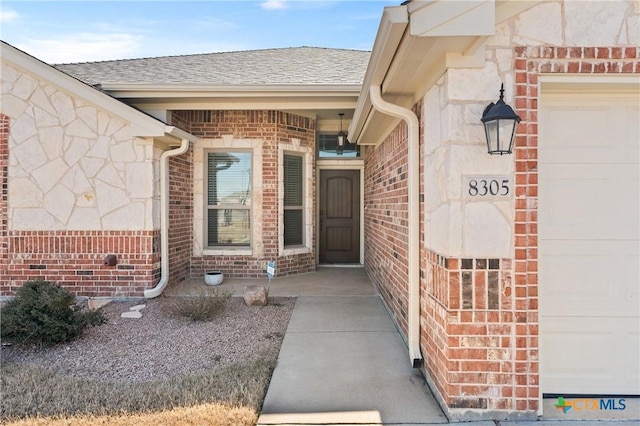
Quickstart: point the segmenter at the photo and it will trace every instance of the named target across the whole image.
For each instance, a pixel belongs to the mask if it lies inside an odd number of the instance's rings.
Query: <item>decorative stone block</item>
[[[19,179],[14,179],[9,187],[9,198],[11,207],[18,208],[35,208],[42,207],[43,203],[43,193],[35,184],[28,179],[24,178],[17,178]]]
[[[464,207],[464,227],[465,231],[464,236],[464,255],[471,257],[481,257],[485,256],[500,257],[509,257],[511,250],[512,233],[510,225],[497,207],[487,202],[478,202],[476,203],[467,203]]]
[[[42,209],[37,208],[18,209],[13,209],[13,215],[10,219],[10,229],[17,230],[33,230],[34,228],[46,230],[50,230],[55,229],[55,221],[52,216]]]
[[[520,14],[515,23],[514,41],[526,45],[542,45],[544,44],[557,45],[562,45],[562,25],[561,4],[553,2],[541,4],[531,9]],[[582,7],[584,2],[575,2],[578,7]]]
[[[62,125],[67,125],[76,118],[75,109],[71,97],[66,94],[62,92],[55,92],[51,97],[51,102],[57,112],[57,116],[60,121]]]
[[[450,69],[448,72],[447,88],[448,98],[451,101],[481,101],[494,100],[499,94],[499,90],[502,83],[496,64],[492,63],[486,63],[485,67],[481,69]],[[482,81],[482,85],[477,83]],[[452,123],[443,123],[449,125]]]
[[[74,194],[62,185],[56,185],[50,192],[45,195],[44,200],[44,208],[62,224],[66,224],[74,207],[76,198],[75,198]]]
[[[63,128],[59,126],[49,127],[43,129],[39,129],[39,136],[40,142],[49,160],[52,160],[58,157],[62,154],[63,144]]]
[[[143,202],[130,202],[122,207],[106,215],[102,216],[101,221],[104,230],[139,230],[144,229],[145,221],[145,206]],[[99,198],[98,203],[101,202]]]
[[[127,194],[132,198],[145,198],[153,196],[153,185],[154,181],[153,170],[153,165],[150,163],[127,163],[125,169],[125,175]]]
[[[62,158],[59,157],[48,162],[31,173],[42,191],[47,192],[63,177],[68,170],[68,167]]]
[[[31,95],[38,85],[38,81],[31,76],[27,74],[23,74],[17,81],[14,86],[13,90],[13,94],[26,101]]]
[[[97,210],[94,208],[90,208],[76,207],[73,212],[68,222],[67,229],[72,230],[99,230],[102,228],[99,216]]]
[[[129,308],[130,311],[140,311],[145,308],[146,308],[146,304],[140,304]]]
[[[74,165],[82,158],[86,155],[90,148],[90,141],[84,138],[75,137],[72,142],[66,149],[64,153],[64,158],[66,163],[70,166]]]
[[[67,126],[66,133],[71,136],[75,136],[84,138],[93,139],[97,137],[94,131],[87,126],[82,120],[76,119]]]
[[[252,285],[250,286],[246,286],[244,290],[244,300],[247,306],[265,306],[268,301],[268,295],[267,291],[265,287],[261,285]]]
[[[571,46],[608,46],[615,45],[621,27],[625,19],[625,15],[629,6],[627,1],[567,1],[564,3],[565,15],[565,44]]]
[[[28,140],[34,136],[38,134],[38,131],[33,117],[26,113],[20,115],[13,124],[11,131],[11,135],[13,140],[19,145]]]

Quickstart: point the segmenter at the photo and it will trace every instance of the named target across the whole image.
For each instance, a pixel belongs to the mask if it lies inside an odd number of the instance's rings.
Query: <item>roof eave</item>
[[[393,7],[386,7],[383,12],[369,62],[352,121],[348,130],[348,139],[356,143],[359,138],[372,107],[371,101],[369,97],[369,87],[381,84],[384,79],[409,23],[409,18],[407,6],[397,6]]]
[[[508,0],[475,0],[463,2],[453,2],[446,0],[434,0],[427,2],[411,2],[404,6],[385,8],[382,19],[352,123],[349,128],[349,141],[362,144],[379,144],[399,121],[395,118],[387,116],[374,110],[369,99],[370,86],[381,86],[383,95],[391,102],[409,109],[418,102],[448,68],[461,67],[483,67],[485,62],[484,49],[486,40],[495,33],[495,24],[504,21],[541,2],[542,0],[516,2]],[[395,22],[387,12],[390,8],[394,16],[405,14],[407,22]],[[400,33],[403,24],[404,28],[399,38],[391,35]]]

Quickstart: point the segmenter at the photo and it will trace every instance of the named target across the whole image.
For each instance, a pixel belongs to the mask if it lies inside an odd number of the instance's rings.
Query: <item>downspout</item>
[[[156,286],[150,289],[144,291],[144,298],[154,298],[160,295],[168,283],[169,277],[169,243],[168,239],[169,217],[169,174],[168,172],[169,158],[181,155],[187,152],[190,144],[188,139],[182,139],[180,147],[163,152],[160,158],[160,214],[161,212],[160,223],[161,253],[161,276],[160,280]]]
[[[420,235],[419,222],[420,218],[419,201],[420,180],[419,173],[419,164],[420,160],[419,149],[419,122],[415,113],[409,109],[387,102],[382,99],[380,86],[370,86],[370,97],[373,107],[380,112],[404,120],[408,128],[408,290],[408,326],[407,337],[410,360],[414,368],[420,368],[422,361],[422,357],[420,349],[420,314],[419,310],[420,298],[419,259],[420,253],[419,249]]]

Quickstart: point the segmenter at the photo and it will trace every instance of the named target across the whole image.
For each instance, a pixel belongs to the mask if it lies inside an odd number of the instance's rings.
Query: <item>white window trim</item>
[[[313,208],[314,204],[313,195],[313,161],[315,153],[313,147],[308,147],[300,146],[300,139],[292,138],[291,143],[280,143],[278,146],[278,180],[279,184],[278,199],[278,240],[280,256],[287,256],[291,255],[311,253],[313,245]],[[304,181],[303,190],[303,243],[301,246],[289,247],[285,247],[284,242],[284,157],[285,153],[289,153],[301,155],[303,159],[303,177]]]
[[[194,199],[193,242],[193,256],[249,256],[258,257],[262,256],[263,250],[262,236],[260,232],[262,228],[262,149],[263,140],[245,139],[236,139],[231,135],[225,135],[219,139],[202,139],[196,142],[194,148],[193,195]],[[206,160],[207,152],[216,150],[251,150],[252,161],[251,228],[251,247],[231,247],[211,248],[206,246],[204,230],[204,225],[206,206],[206,195],[207,179]]]

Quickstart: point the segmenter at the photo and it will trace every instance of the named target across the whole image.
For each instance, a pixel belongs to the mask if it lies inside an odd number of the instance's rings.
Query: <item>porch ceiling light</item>
[[[340,130],[337,136],[338,136],[336,150],[337,155],[343,155],[344,149],[345,144],[348,143],[347,136],[346,132],[343,131],[342,126],[342,120],[344,113],[339,113],[340,119]]]
[[[501,86],[499,99],[495,105],[492,101],[485,109],[481,120],[484,126],[487,143],[488,153],[492,155],[501,154],[511,154],[512,152],[516,128],[521,119],[513,110],[509,105],[505,104],[503,99],[504,93],[504,83]]]

